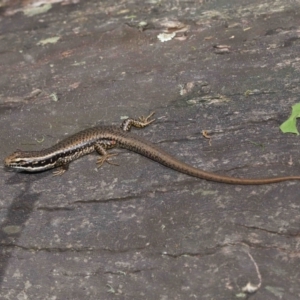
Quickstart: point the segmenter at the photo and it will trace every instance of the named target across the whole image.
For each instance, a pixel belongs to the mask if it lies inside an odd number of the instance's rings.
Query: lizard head
[[[47,163],[46,159],[43,158],[33,151],[24,151],[18,150],[13,153],[7,157],[5,158],[4,163],[5,167],[6,167],[21,171],[34,172],[41,171],[49,168],[49,166]]]

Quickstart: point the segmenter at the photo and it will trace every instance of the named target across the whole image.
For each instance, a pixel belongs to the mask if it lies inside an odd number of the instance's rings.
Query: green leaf
[[[294,133],[298,135],[299,135],[299,133],[296,126],[296,119],[300,117],[300,103],[298,103],[292,106],[292,112],[290,116],[285,122],[281,124],[280,128],[283,133]]]

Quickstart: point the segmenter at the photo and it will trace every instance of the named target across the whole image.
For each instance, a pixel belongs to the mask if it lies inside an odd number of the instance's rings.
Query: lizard
[[[292,180],[300,180],[300,176],[270,177],[272,178],[241,178],[221,175],[196,168],[179,160],[154,144],[130,132],[132,127],[139,128],[145,128],[156,120],[152,118],[154,111],[146,117],[143,116],[137,119],[128,118],[123,121],[120,127],[116,126],[98,126],[86,129],[68,137],[49,148],[37,151],[24,151],[18,150],[7,157],[4,161],[5,167],[11,168],[20,171],[35,172],[44,171],[49,169],[56,168],[53,173],[54,176],[61,175],[67,171],[70,162],[95,151],[101,156],[96,160],[99,168],[106,162],[113,164],[109,159],[117,154],[108,152],[107,150],[116,147],[124,148],[142,155],[167,167],[190,176],[206,180],[211,181],[229,184],[244,185],[259,185],[275,183]]]

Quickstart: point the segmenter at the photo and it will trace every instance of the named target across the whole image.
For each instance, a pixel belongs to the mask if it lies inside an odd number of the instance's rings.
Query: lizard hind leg
[[[138,122],[140,126],[141,127],[145,127],[149,125],[150,124],[156,120],[154,119],[149,119],[156,113],[154,112],[151,113],[147,116],[146,117],[144,116],[139,117]]]
[[[127,118],[129,119],[124,120],[122,124],[121,125],[121,129],[125,131],[130,131],[130,130],[132,126],[138,128],[143,128],[149,125],[156,120],[151,118],[155,113],[154,111],[147,116],[142,116],[137,119]]]
[[[118,165],[118,164],[110,162],[109,159],[110,158],[119,155],[115,153],[113,154],[109,154],[101,144],[96,144],[95,147],[95,151],[96,149],[97,153],[101,155],[101,157],[97,159],[97,166],[98,168],[102,166],[104,162],[106,162],[113,165]],[[112,148],[112,145],[111,146]]]
[[[114,162],[109,161],[109,158],[119,155],[115,153],[113,154],[106,153],[106,154],[101,156],[101,157],[97,159],[97,167],[99,168],[104,164],[102,163],[106,162],[112,165],[118,166],[118,164],[116,163],[112,163]]]

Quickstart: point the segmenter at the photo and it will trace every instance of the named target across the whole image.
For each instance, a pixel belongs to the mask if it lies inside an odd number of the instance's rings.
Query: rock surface
[[[299,3],[295,1],[274,0],[178,1],[78,1],[46,1],[40,6],[33,6],[38,1],[2,1],[0,13],[0,102],[1,153],[3,159],[16,149],[36,150],[48,147],[70,134],[97,124],[119,124],[125,116],[137,117],[156,111],[156,123],[137,133],[188,163],[199,168],[230,176],[256,178],[299,174],[299,137],[279,132],[279,126],[289,115],[291,106],[299,101],[299,48],[300,42]],[[68,173],[54,178],[50,172],[31,174],[8,172],[3,168],[0,173],[1,195],[1,209],[0,298],[12,300],[39,299],[162,299],[290,299],[300,299],[300,216],[299,181],[261,186],[234,186],[200,180],[175,172],[136,154],[121,150],[111,150],[120,154],[114,160],[119,166],[105,164],[100,170],[96,168],[97,155],[89,155],[71,164]],[[203,135],[203,130],[207,130],[208,140]]]

